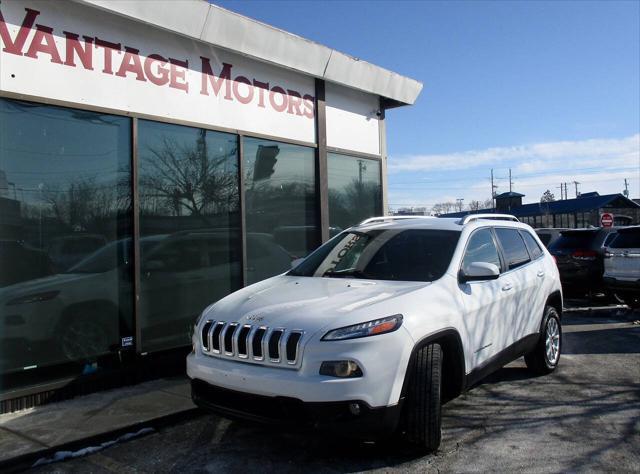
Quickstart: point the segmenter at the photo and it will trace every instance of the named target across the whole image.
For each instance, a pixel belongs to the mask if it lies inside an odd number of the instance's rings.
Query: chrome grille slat
[[[221,350],[223,350],[225,355],[231,356],[235,356],[235,348],[233,343],[233,339],[237,328],[239,323],[230,323],[225,326],[224,333],[222,336],[222,340],[223,346],[221,346]],[[228,345],[227,340],[228,336],[230,338],[230,342],[231,350],[226,349]]]
[[[235,351],[238,357],[243,358],[248,358],[248,336],[252,327],[248,325],[242,325],[237,329],[234,335],[234,339]],[[243,345],[245,349],[241,350],[241,345]],[[242,336],[244,332],[244,338]]]
[[[247,358],[251,360],[254,356],[253,351],[253,340],[258,329],[258,327],[257,326],[253,326],[247,325],[251,327],[251,328],[247,336]]]
[[[209,356],[280,367],[292,369],[300,366],[301,360],[301,342],[304,334],[302,330],[279,327],[269,327],[265,326],[212,320],[206,320],[200,330],[200,340],[203,354]]]
[[[281,349],[280,345],[283,337],[284,331],[282,328],[274,328],[267,342],[268,350],[268,355],[271,362],[281,362]],[[273,351],[272,350],[272,346],[275,346]],[[275,355],[272,355],[273,352]]]

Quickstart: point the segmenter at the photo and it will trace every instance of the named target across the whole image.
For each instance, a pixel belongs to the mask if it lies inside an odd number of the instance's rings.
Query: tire
[[[627,306],[631,309],[636,309],[640,308],[640,293],[633,293],[629,292],[624,294],[623,293],[622,298]]]
[[[525,355],[525,361],[528,368],[535,373],[542,375],[551,373],[555,370],[559,362],[562,348],[562,330],[559,316],[557,310],[551,306],[546,306],[539,340],[535,347],[532,351]]]
[[[410,371],[408,388],[404,411],[404,430],[407,441],[415,448],[421,451],[436,451],[441,441],[441,406],[442,350],[439,344],[433,343],[418,350],[413,366]]]
[[[103,354],[108,351],[111,340],[105,326],[98,317],[89,318],[86,314],[82,316],[78,315],[70,317],[62,327],[58,337],[58,341],[61,354],[66,360],[80,362],[91,360],[97,356]]]

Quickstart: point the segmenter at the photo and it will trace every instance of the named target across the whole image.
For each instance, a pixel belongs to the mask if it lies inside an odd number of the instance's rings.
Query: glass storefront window
[[[380,164],[378,160],[361,158],[333,153],[328,153],[329,223],[332,228],[332,234],[356,224],[369,217],[382,215],[381,175]]]
[[[237,136],[208,130],[140,120],[138,130],[141,269],[139,316],[143,352],[188,345],[194,321],[206,306],[240,288],[242,283]]]
[[[320,242],[318,224],[315,177],[315,150],[312,148],[253,138],[243,138],[243,158],[245,182],[247,249],[247,283],[251,284],[290,269],[292,260],[305,256],[318,246]]]
[[[121,337],[131,337],[133,308],[131,250],[131,123],[129,118],[12,100],[0,99],[0,371],[3,375],[30,372],[38,375],[40,367],[70,362],[82,371],[99,369],[99,357],[121,348]]]

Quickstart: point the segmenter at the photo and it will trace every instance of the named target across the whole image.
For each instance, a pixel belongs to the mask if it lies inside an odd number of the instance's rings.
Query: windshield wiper
[[[367,275],[363,271],[351,268],[352,269],[348,269],[328,271],[323,274],[323,277],[347,277],[364,278],[366,279],[371,278]]]

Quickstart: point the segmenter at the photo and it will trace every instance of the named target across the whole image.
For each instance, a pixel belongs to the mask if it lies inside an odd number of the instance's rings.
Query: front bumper
[[[306,340],[301,353],[301,364],[298,369],[284,368],[246,362],[233,357],[216,357],[204,354],[196,336],[193,341],[196,349],[187,357],[187,374],[190,378],[204,381],[215,386],[239,392],[272,397],[290,397],[306,402],[341,402],[359,399],[371,407],[383,407],[398,404],[407,366],[414,343],[406,330],[402,327],[397,331],[377,336],[341,341],[320,341],[314,337]],[[319,373],[322,362],[333,360],[354,360],[364,373],[361,377],[341,378],[326,376]]]
[[[368,440],[373,440],[394,433],[399,423],[402,406],[402,400],[398,404],[386,407],[372,408],[367,403],[360,400],[333,402],[304,402],[299,399],[280,396],[270,397],[231,390],[209,384],[201,380],[195,379],[191,381],[193,401],[198,407],[230,419],[240,419],[276,425],[286,428],[303,429],[311,429],[336,432],[343,436]]]

